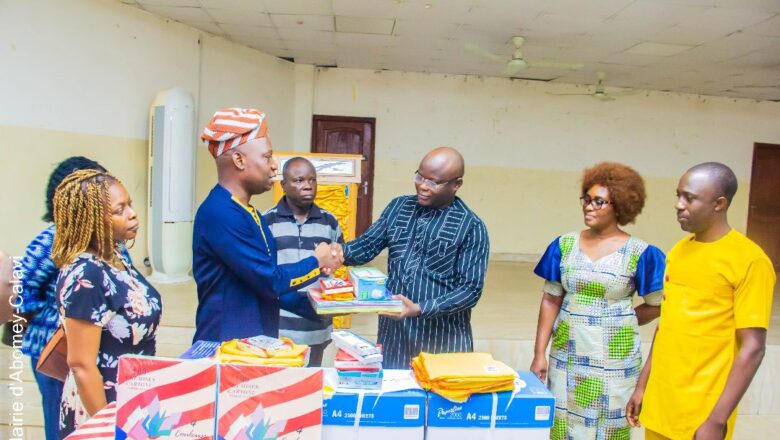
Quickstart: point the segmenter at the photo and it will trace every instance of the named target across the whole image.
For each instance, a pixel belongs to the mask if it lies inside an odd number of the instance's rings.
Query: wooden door
[[[754,148],[749,198],[749,206],[747,235],[763,249],[773,262],[776,270],[780,270],[780,145],[765,144],[755,143]]]
[[[374,168],[375,118],[368,118],[333,116],[313,115],[311,151],[315,153],[346,154],[357,154],[362,155],[364,159],[361,164],[361,183],[359,187],[356,226],[356,236],[360,236],[372,223],[372,208]]]

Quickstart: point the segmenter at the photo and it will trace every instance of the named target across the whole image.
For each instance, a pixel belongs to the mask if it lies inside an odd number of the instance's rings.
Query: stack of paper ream
[[[455,402],[465,402],[472,393],[483,393],[513,390],[516,372],[503,363],[495,360],[489,353],[454,353],[432,354],[422,352],[412,360],[412,368],[419,383],[425,390],[430,390]]]
[[[428,394],[426,440],[549,440],[552,423],[555,400],[552,395],[536,376],[529,372],[520,372],[513,391],[482,394],[473,394],[465,403],[455,403],[433,393]]]
[[[376,391],[360,391],[343,389],[336,386],[337,374],[333,369],[325,369],[326,394],[323,403],[323,440],[424,440],[426,394],[418,385],[408,370],[385,370],[384,380],[381,389]]]

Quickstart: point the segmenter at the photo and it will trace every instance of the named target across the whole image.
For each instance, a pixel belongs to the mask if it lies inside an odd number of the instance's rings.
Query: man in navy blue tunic
[[[318,280],[321,271],[329,274],[343,262],[340,249],[323,243],[315,248],[315,255],[292,264],[277,265],[277,252],[272,233],[256,209],[249,204],[251,196],[271,190],[277,167],[268,133],[265,114],[254,109],[228,108],[217,111],[201,136],[215,160],[218,174],[218,182],[200,206],[195,216],[193,236],[193,271],[198,293],[195,340],[222,341],[259,335],[278,337],[280,307],[302,316],[316,319],[305,297],[289,295],[280,301],[282,294],[299,289]]]

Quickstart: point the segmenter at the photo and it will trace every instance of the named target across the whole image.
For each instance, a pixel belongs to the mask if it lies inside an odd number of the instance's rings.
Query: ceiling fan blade
[[[585,65],[581,63],[569,63],[552,60],[539,59],[529,62],[530,67],[564,70],[579,70]]]
[[[624,96],[635,95],[641,93],[641,90],[637,89],[625,89],[627,90],[623,90],[615,92],[611,92],[610,95],[613,96]]]
[[[601,101],[613,101],[617,99],[612,96],[612,95],[604,93],[600,94],[594,94],[591,94],[592,97]]]
[[[508,58],[499,56],[488,51],[473,43],[464,43],[464,50],[475,55],[483,57],[498,62],[506,62]]]

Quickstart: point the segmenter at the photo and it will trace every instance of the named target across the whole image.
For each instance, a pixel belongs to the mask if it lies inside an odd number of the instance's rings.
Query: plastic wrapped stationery
[[[382,357],[379,346],[359,336],[347,331],[340,330],[332,332],[331,336],[338,349],[334,365],[337,373],[338,385],[341,388],[364,390],[376,390],[381,389],[383,380]]]
[[[386,288],[387,276],[375,267],[354,267],[349,270],[350,281],[354,287],[354,291],[355,297],[359,300],[382,300],[386,298]]]

